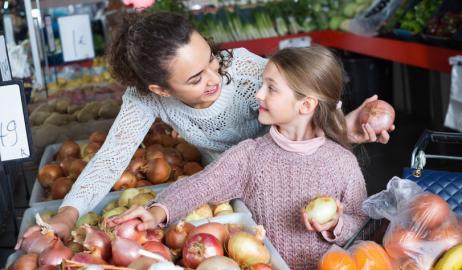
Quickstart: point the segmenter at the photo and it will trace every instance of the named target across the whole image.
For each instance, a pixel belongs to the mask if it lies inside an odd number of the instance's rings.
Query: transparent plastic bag
[[[350,25],[350,31],[358,34],[363,35],[370,36],[377,35],[380,28],[386,21],[389,18],[393,15],[395,11],[401,4],[403,0],[374,0],[370,7],[363,12],[354,17]]]
[[[450,248],[462,242],[462,228],[459,226],[457,217],[446,202],[440,197],[434,194],[428,192],[424,192],[416,183],[411,181],[394,177],[389,182],[386,190],[368,198],[363,204],[363,210],[375,219],[385,218],[389,220],[390,224],[384,237],[383,244],[393,263],[400,266],[400,269],[430,269],[437,259],[446,251]]]

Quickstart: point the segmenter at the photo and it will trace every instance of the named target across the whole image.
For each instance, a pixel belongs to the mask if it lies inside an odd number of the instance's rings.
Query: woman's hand
[[[163,223],[166,218],[166,213],[162,208],[158,207],[153,207],[148,210],[141,206],[132,206],[130,209],[118,216],[108,219],[107,224],[109,227],[113,227],[133,219],[139,219],[143,222],[137,225],[137,230],[142,231],[158,228],[159,224]]]
[[[57,214],[51,218],[47,223],[50,225],[54,233],[58,236],[64,241],[69,240],[71,231],[75,224],[78,218],[78,211],[74,208],[69,206],[65,206],[67,207],[60,208]],[[20,249],[22,243],[24,239],[28,237],[33,233],[40,230],[40,226],[34,225],[26,230],[26,231],[21,237],[18,241],[15,247],[16,250]]]
[[[390,138],[389,132],[395,129],[394,125],[391,126],[389,130],[383,130],[380,135],[376,135],[370,124],[360,124],[359,120],[359,116],[360,112],[365,105],[370,102],[378,99],[377,94],[365,100],[357,109],[356,109],[345,116],[347,128],[347,132],[350,143],[359,144],[369,142],[379,142],[383,144],[387,144]]]
[[[336,218],[326,223],[322,224],[322,225],[317,222],[314,220],[310,220],[308,217],[306,212],[304,208],[301,209],[302,219],[303,223],[308,231],[320,232],[327,231],[333,232],[338,223],[340,217],[343,213],[343,205],[340,201],[336,200],[337,208],[337,213]]]

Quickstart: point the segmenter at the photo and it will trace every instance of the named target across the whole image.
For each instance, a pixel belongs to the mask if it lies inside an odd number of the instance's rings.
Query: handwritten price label
[[[19,84],[11,84],[7,85],[0,85],[0,155],[1,161],[8,161],[27,158],[30,157],[29,140],[23,106],[24,103],[22,99],[21,90],[22,90]]]

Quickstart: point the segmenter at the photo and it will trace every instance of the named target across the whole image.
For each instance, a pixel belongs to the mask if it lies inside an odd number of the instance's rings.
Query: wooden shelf
[[[373,57],[418,67],[439,72],[450,73],[451,69],[448,58],[457,55],[462,55],[462,50],[456,50],[432,46],[420,43],[402,41],[378,37],[370,37],[362,36],[347,32],[340,32],[327,30],[323,31],[306,33],[253,40],[234,42],[230,42],[221,44],[221,48],[234,48],[243,47],[259,55],[269,55],[277,51],[279,43],[282,40],[297,37],[306,36],[310,36],[313,42],[319,44],[329,47],[348,51]]]

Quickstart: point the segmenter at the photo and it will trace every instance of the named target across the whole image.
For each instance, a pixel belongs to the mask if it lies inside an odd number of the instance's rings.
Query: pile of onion
[[[392,106],[386,102],[381,100],[376,100],[368,103],[362,108],[359,115],[360,123],[363,124],[369,123],[369,124],[375,132],[376,134],[380,134],[383,131],[389,130],[393,124],[395,117],[395,112]]]

